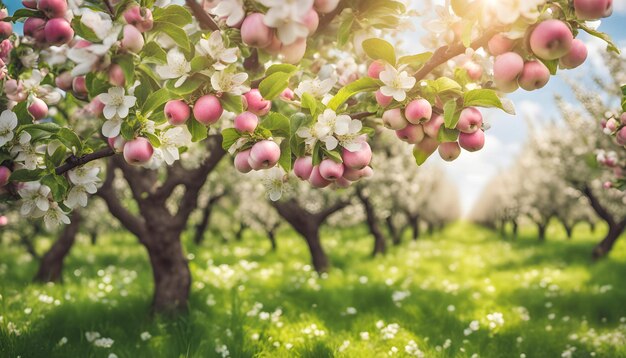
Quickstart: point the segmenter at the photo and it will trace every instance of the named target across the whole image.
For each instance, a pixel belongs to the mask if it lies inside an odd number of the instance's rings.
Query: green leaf
[[[44,161],[46,165],[50,168],[60,166],[65,158],[66,153],[67,149],[64,145],[59,145],[52,155],[49,155],[48,151],[46,149],[45,154]]]
[[[38,139],[49,137],[60,130],[61,127],[54,123],[48,122],[49,123],[33,124],[27,124],[20,127],[20,130],[28,132],[31,136],[31,143],[40,140]]]
[[[330,100],[328,104],[328,108],[336,111],[340,106],[352,96],[358,93],[365,92],[371,92],[375,91],[379,89],[381,85],[379,81],[369,77],[363,77],[347,85],[340,89],[336,95]]]
[[[189,118],[186,123],[188,129],[192,136],[192,142],[197,142],[206,139],[208,135],[208,127],[203,124],[199,122],[194,118]]]
[[[301,107],[309,109],[309,111],[314,117],[317,109],[317,100],[310,94],[305,92],[302,96],[301,103]]]
[[[289,144],[289,140],[285,139],[280,143],[280,147],[281,153],[278,163],[288,174],[291,171],[292,167],[292,157],[291,148]]]
[[[559,59],[553,60],[546,60],[540,59],[541,62],[548,68],[551,75],[556,75],[558,70],[559,64]]]
[[[101,41],[96,35],[94,31],[90,28],[84,25],[81,20],[82,17],[76,15],[71,22],[71,26],[74,31],[75,35],[76,35],[88,41],[93,42],[99,42]]]
[[[16,115],[18,119],[18,125],[27,125],[32,124],[33,120],[33,119],[30,115],[27,110],[27,101],[23,101],[14,106],[12,110]]]
[[[169,80],[166,85],[166,88],[177,95],[184,96],[192,93],[199,89],[202,85],[206,83],[206,77],[199,75],[194,76],[190,77],[180,86],[176,88],[174,85],[177,79]]]
[[[451,142],[455,142],[458,140],[459,134],[460,132],[457,130],[448,128],[441,126],[437,136],[437,140],[442,143]]]
[[[156,7],[153,12],[153,17],[154,21],[164,22],[169,23],[182,27],[192,22],[192,17],[190,13],[183,7],[179,5],[170,5],[165,7]]]
[[[612,40],[609,35],[593,29],[587,26],[583,23],[578,23],[579,27],[586,32],[591,35],[595,37],[599,38],[603,40],[607,43],[607,50],[613,52],[617,54],[621,54],[619,49]]]
[[[7,18],[7,21],[11,21],[14,22],[23,18],[28,18],[32,17],[45,18],[45,16],[39,11],[33,9],[29,9],[23,8],[15,11],[11,17]]]
[[[223,138],[222,143],[222,148],[227,151],[241,136],[241,134],[237,132],[238,131],[233,128],[228,128],[223,130],[221,134]]]
[[[290,118],[290,144],[292,152],[298,157],[304,156],[305,152],[305,146],[304,139],[300,138],[296,133],[296,132],[301,126],[306,125],[307,120],[307,116],[300,112],[293,114]]]
[[[192,59],[190,63],[191,65],[191,71],[194,72],[198,72],[206,69],[209,68],[213,61],[206,56],[197,56]]]
[[[161,142],[158,136],[154,135],[155,134],[145,132],[143,134],[155,148],[159,148],[161,146]]]
[[[317,141],[315,145],[312,154],[312,160],[313,166],[319,165],[320,164],[322,160],[322,156],[323,152],[320,141]]]
[[[400,57],[398,60],[398,65],[408,65],[415,69],[421,68],[427,61],[429,61],[433,54],[432,52],[424,52],[424,53],[413,55]]]
[[[340,153],[337,151],[336,150],[330,151],[324,149],[323,151],[326,156],[330,159],[338,163],[343,163],[343,160]]]
[[[457,104],[455,99],[446,102],[443,109],[444,113],[444,123],[446,128],[454,128],[458,122],[459,118],[459,115],[457,115]]]
[[[347,16],[342,22],[339,28],[337,38],[337,45],[341,47],[346,45],[350,37],[351,32],[354,20],[354,16]]]
[[[188,36],[185,31],[181,27],[169,22],[155,21],[154,24],[153,31],[161,32],[167,35],[182,49],[187,53],[191,51],[191,47]]]
[[[458,93],[459,95],[462,91],[462,87],[455,81],[449,78],[445,77],[441,77],[435,80],[433,84],[437,93],[440,94],[447,92]]]
[[[123,138],[127,140],[131,140],[135,138],[136,134],[135,128],[127,121],[123,121],[121,126],[121,130],[120,132]]]
[[[129,54],[127,54],[116,57],[113,62],[118,64],[121,67],[125,77],[125,82],[126,86],[132,85],[135,81],[135,67],[134,63],[133,56]]]
[[[413,151],[413,155],[417,165],[420,166],[426,162],[426,160],[435,152],[426,152],[420,149],[416,146],[415,147]]]
[[[147,98],[145,102],[142,106],[141,110],[144,115],[148,115],[171,99],[177,98],[179,97],[172,93],[166,88],[162,88],[154,92],[152,92]]]
[[[9,181],[24,182],[36,181],[40,179],[43,175],[44,171],[41,169],[30,170],[24,169],[19,169],[12,172],[9,178]]]
[[[269,67],[265,72],[266,76],[273,74],[278,72],[291,73],[295,72],[298,68],[299,67],[289,64],[274,64]]]
[[[223,108],[228,111],[237,114],[242,113],[243,109],[242,96],[227,93],[223,93],[222,97],[220,98],[220,102]]]
[[[395,67],[396,62],[396,58],[395,51],[394,47],[388,42],[384,40],[376,38],[372,38],[363,41],[362,44],[363,49],[370,58],[374,60],[383,60]]]
[[[482,107],[489,108],[496,107],[494,108],[504,109],[502,103],[500,99],[497,95],[496,91],[489,89],[476,89],[468,91],[464,94],[463,99],[464,107]]]
[[[54,174],[48,174],[41,178],[41,183],[50,187],[53,198],[55,201],[59,202],[63,200],[69,187],[69,183],[63,176],[59,176]]]
[[[144,62],[150,63],[165,64],[167,61],[167,54],[155,41],[151,41],[144,45],[141,54],[143,58]]]
[[[259,85],[259,90],[264,99],[270,100],[274,99],[284,91],[284,89],[288,87],[291,73],[279,72],[275,72],[265,78]]]
[[[87,89],[88,89],[88,94],[90,98],[94,98],[99,94],[107,92],[110,87],[112,87],[110,83],[102,78],[98,77],[96,73],[90,72],[85,77]]]
[[[290,132],[290,123],[289,118],[284,115],[280,113],[274,112],[270,112],[266,117],[261,123],[261,126],[271,132],[273,136],[289,138]]]
[[[81,140],[75,132],[67,128],[63,127],[53,136],[57,139],[73,152],[73,148],[75,148],[77,154],[81,153],[83,145]]]

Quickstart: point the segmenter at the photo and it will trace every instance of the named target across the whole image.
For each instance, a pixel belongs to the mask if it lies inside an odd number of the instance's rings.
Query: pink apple
[[[430,103],[426,100],[422,98],[411,101],[407,106],[405,110],[405,116],[408,121],[413,124],[419,124],[429,120],[432,116],[432,107]]]
[[[269,45],[263,48],[263,50],[269,53],[274,55],[278,55],[283,45],[281,41],[280,41],[275,33],[273,33],[272,36],[271,41]]]
[[[426,135],[432,138],[437,138],[439,131],[441,127],[444,123],[444,118],[440,115],[435,115],[428,121],[423,123],[423,128]]]
[[[111,64],[111,65],[108,72],[109,78],[109,82],[114,86],[120,87],[124,86],[125,82],[125,75],[123,69],[117,64]]]
[[[64,17],[66,13],[68,8],[66,0],[39,0],[38,3],[37,8],[41,11],[49,18],[60,18]]]
[[[315,0],[314,3],[314,8],[319,12],[325,14],[329,13],[333,11],[337,8],[338,5],[340,0]]]
[[[368,70],[368,76],[377,79],[379,79],[380,73],[385,70],[385,63],[381,60],[375,60],[369,65]]]
[[[126,162],[132,165],[142,165],[148,163],[152,157],[154,150],[152,145],[149,140],[143,137],[138,137],[124,144],[123,155]]]
[[[343,164],[327,158],[327,159],[322,160],[319,166],[319,171],[321,176],[325,179],[331,181],[335,180],[343,175],[345,169]]]
[[[34,17],[30,17],[25,20],[24,24],[23,29],[24,34],[33,38],[38,42],[42,43],[46,41],[46,36],[44,31],[46,24],[46,20],[41,18]]]
[[[252,169],[256,170],[267,169],[275,166],[280,158],[281,152],[278,144],[273,141],[267,140],[263,140],[254,144],[251,149],[249,157],[249,163]]]
[[[306,14],[302,20],[302,23],[306,26],[309,31],[309,35],[313,34],[317,29],[319,24],[319,16],[317,12],[313,9],[310,9]]]
[[[44,28],[46,42],[52,45],[60,45],[65,44],[71,41],[74,36],[74,31],[68,21],[62,18],[55,18],[48,20]]]
[[[13,28],[10,22],[8,22],[0,20],[0,40],[2,40],[6,39],[11,36],[13,32]]]
[[[408,124],[404,129],[398,130],[396,132],[397,137],[401,140],[411,144],[415,144],[423,140],[425,135],[423,127],[421,124]]]
[[[383,95],[381,91],[379,90],[378,89],[375,93],[375,98],[378,104],[382,107],[386,107],[391,104],[392,100],[393,102],[393,97],[391,96],[387,96]]]
[[[191,112],[190,108],[188,104],[181,100],[169,100],[164,107],[164,113],[168,121],[172,125],[181,125],[185,123],[188,119]]]
[[[310,184],[315,188],[323,188],[328,186],[332,183],[331,182],[323,178],[321,174],[320,175],[320,170],[319,166],[313,166],[311,174],[308,180],[309,180]]]
[[[283,59],[286,63],[293,64],[298,64],[305,54],[307,45],[306,38],[301,38],[297,40],[293,44],[287,45],[283,45],[281,48],[280,53],[283,57]]]
[[[66,71],[61,73],[55,78],[55,83],[57,87],[65,91],[71,90],[72,86],[72,76],[70,71]]]
[[[473,107],[468,107],[470,108],[466,108],[461,112],[459,120],[456,127],[460,131],[466,133],[472,133],[478,130],[482,127],[483,122],[483,118],[481,112],[477,109]]]
[[[35,97],[30,103],[27,108],[27,110],[34,120],[40,120],[46,117],[48,113],[48,107],[46,103],[42,100],[38,98]]]
[[[342,157],[344,165],[348,168],[353,169],[361,169],[365,167],[370,164],[372,157],[372,151],[370,145],[364,141],[361,143],[361,147],[358,151],[352,152],[344,148],[342,150]]]
[[[622,146],[626,145],[626,127],[623,127],[617,132],[616,136],[616,140],[618,144]]]
[[[272,41],[273,30],[264,23],[264,15],[260,13],[252,13],[245,18],[241,26],[241,37],[243,42],[248,46],[260,48],[264,48],[270,45]]]
[[[74,93],[79,97],[83,97],[87,95],[87,91],[86,82],[85,76],[78,76],[73,79],[72,84],[72,88]]]
[[[595,20],[604,17],[609,17],[612,13],[612,0],[574,0],[574,6],[577,17],[582,20]]]
[[[284,100],[291,101],[295,98],[295,93],[289,88],[287,88],[281,93],[280,98]]]
[[[242,173],[246,173],[251,172],[252,168],[249,163],[250,149],[239,152],[239,153],[236,154],[234,161],[234,165],[237,171],[241,172]]]
[[[510,39],[501,34],[497,34],[491,38],[488,43],[488,48],[490,53],[494,56],[498,56],[510,51],[513,49],[514,44],[513,40]]]
[[[263,116],[270,112],[271,106],[271,101],[264,99],[261,94],[259,90],[255,88],[246,93],[242,98],[243,103],[244,107],[248,111],[253,113],[259,116]]]
[[[253,133],[259,124],[259,120],[258,116],[253,113],[249,112],[244,112],[235,117],[234,122],[234,128],[240,132]]]
[[[128,24],[135,26],[138,29],[143,32],[146,32],[151,30],[153,26],[153,16],[151,10],[147,8],[143,8],[137,5],[133,5],[124,12],[124,18]]]
[[[588,55],[588,51],[586,45],[582,41],[578,39],[574,39],[570,50],[567,54],[560,58],[559,63],[561,68],[566,69],[572,69],[578,67],[583,64],[586,60]]]
[[[448,161],[454,161],[459,157],[461,153],[461,149],[458,142],[448,142],[440,144],[438,150],[439,154],[443,160]]]
[[[357,169],[345,168],[343,176],[346,179],[350,181],[357,181],[363,178],[371,177],[373,175],[373,171],[371,167],[367,166],[361,169]]]
[[[485,143],[485,136],[483,131],[481,130],[472,133],[460,133],[459,138],[459,143],[462,148],[470,152],[474,152],[479,150],[483,148]]]
[[[7,185],[9,181],[9,178],[11,174],[11,170],[8,168],[4,166],[0,166],[0,187],[3,187]]]
[[[22,4],[27,8],[33,9],[37,9],[37,0],[22,0]]]
[[[527,91],[531,91],[542,88],[549,82],[550,77],[550,73],[548,68],[542,62],[537,60],[525,62],[523,70],[518,80],[519,86]]]
[[[570,29],[566,23],[562,21],[553,19],[541,22],[533,31],[530,37],[530,46],[533,53],[538,57],[545,60],[552,60],[557,59],[565,55],[569,52],[572,45],[573,35]]]
[[[499,90],[509,93],[518,89],[518,78],[521,74],[524,68],[524,62],[521,56],[514,52],[508,52],[496,57],[494,64],[494,81]]]
[[[123,36],[121,42],[121,47],[126,50],[133,53],[139,53],[142,49],[145,43],[145,41],[142,34],[135,26],[131,25],[124,25],[123,32]]]
[[[384,124],[387,128],[395,130],[400,130],[406,127],[409,123],[404,117],[400,108],[394,108],[396,109],[391,109],[384,112],[382,118]]]
[[[341,189],[349,188],[352,184],[352,182],[348,180],[344,177],[338,177],[333,183],[335,188],[343,188]]]
[[[126,140],[120,135],[119,135],[115,137],[111,137],[107,139],[108,145],[117,153],[122,153],[124,149],[126,142]]]
[[[97,116],[101,115],[105,106],[103,102],[97,97],[94,97],[85,108],[85,110],[86,110],[95,116]]]
[[[201,123],[206,125],[213,124],[217,122],[221,116],[223,112],[223,108],[219,101],[217,97],[213,95],[204,95],[198,99],[195,103],[193,107],[193,113],[196,120]]]
[[[308,180],[310,177],[313,169],[312,158],[311,156],[306,156],[304,157],[300,157],[295,160],[294,165],[294,174],[302,180]]]
[[[626,112],[624,113],[622,113],[620,117],[620,121],[622,125],[626,125]]]

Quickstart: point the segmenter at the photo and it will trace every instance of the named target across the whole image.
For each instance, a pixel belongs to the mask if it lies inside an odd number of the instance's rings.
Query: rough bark
[[[318,213],[311,213],[299,205],[295,199],[289,199],[291,200],[274,202],[273,204],[279,215],[293,227],[305,240],[309,249],[314,269],[319,273],[328,271],[329,265],[329,261],[321,243],[319,233],[320,226],[324,223],[329,216],[336,212],[341,210],[347,206],[350,202],[338,202],[324,209]]]
[[[77,209],[72,214],[70,219],[71,223],[66,225],[57,239],[41,259],[38,270],[34,278],[34,281],[39,282],[58,282],[62,281],[63,264],[65,258],[74,244],[76,236],[79,230],[81,221],[82,219]]]
[[[112,215],[116,217],[126,229],[135,235],[148,251],[154,278],[154,290],[152,308],[155,313],[174,313],[186,310],[187,306],[191,281],[190,271],[183,250],[180,239],[181,234],[187,225],[189,217],[198,205],[198,194],[208,176],[224,156],[225,152],[221,147],[221,136],[211,136],[205,142],[210,156],[196,169],[185,169],[177,162],[167,168],[167,176],[165,180],[159,180],[158,172],[134,167],[127,164],[119,155],[111,158],[107,170],[107,179],[98,193],[105,201]],[[117,196],[112,184],[115,170],[121,170],[131,190],[133,198],[140,210],[137,214],[130,212]],[[184,186],[185,191],[178,203],[178,210],[173,214],[167,209],[166,202],[177,186]]]
[[[374,238],[374,246],[372,256],[375,256],[381,254],[385,254],[386,250],[386,239],[379,226],[378,219],[375,212],[374,208],[369,199],[363,192],[361,188],[357,187],[356,194],[362,204],[366,214],[366,222],[368,226],[370,232]]]

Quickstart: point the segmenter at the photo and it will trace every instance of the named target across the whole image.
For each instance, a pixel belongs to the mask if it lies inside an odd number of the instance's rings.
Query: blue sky
[[[520,90],[508,97],[516,104],[517,116],[512,116],[499,112],[490,112],[485,114],[485,118],[492,126],[487,133],[487,142],[485,147],[482,151],[474,153],[464,152],[458,160],[452,163],[447,163],[437,158],[430,158],[429,165],[442,165],[456,184],[461,195],[462,205],[465,213],[473,206],[489,179],[512,163],[527,138],[528,130],[525,118],[538,126],[551,120],[558,120],[558,112],[553,100],[555,94],[559,94],[567,99],[572,99],[571,91],[565,83],[564,78],[568,77],[572,79],[582,78],[593,71],[598,69],[593,57],[601,56],[603,47],[599,42],[584,34],[581,39],[590,44],[590,58],[586,64],[577,69],[568,71],[560,71],[558,75],[552,78],[549,84],[541,90],[530,92]],[[626,49],[626,0],[614,0],[614,15],[603,20],[600,29],[610,35],[618,43],[619,47]],[[422,36],[423,32],[419,30],[409,33],[406,38],[413,44],[410,49],[413,54],[423,51],[419,46],[418,36]],[[11,13],[21,6],[21,1],[15,0],[4,0],[5,4]],[[17,25],[16,31],[21,32],[21,25]],[[434,1],[443,3],[442,0]]]

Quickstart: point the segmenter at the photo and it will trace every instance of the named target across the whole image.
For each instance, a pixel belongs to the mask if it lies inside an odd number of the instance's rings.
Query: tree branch
[[[213,31],[219,30],[219,26],[215,22],[206,12],[202,6],[194,0],[185,0],[186,5],[191,9],[194,16],[202,29],[209,29]]]
[[[611,227],[615,226],[616,222],[614,218],[603,205],[602,205],[589,186],[585,184],[582,188],[582,192],[588,199],[593,209],[596,213],[599,216]]]
[[[424,78],[436,68],[451,59],[466,52],[466,47],[460,42],[459,42],[451,46],[445,46],[438,48],[430,59],[420,70],[415,73],[414,77],[419,81]],[[486,33],[469,46],[473,49],[477,49],[485,45],[498,31],[493,30]]]
[[[348,200],[342,200],[324,209],[320,212],[315,215],[318,220],[320,224],[326,220],[329,216],[343,209],[349,205],[350,205],[350,201]]]
[[[110,2],[110,0],[103,0],[104,3],[108,11],[112,16],[115,15],[114,9],[113,8]]]
[[[64,164],[56,168],[55,173],[60,176],[70,170],[88,163],[89,162],[114,155],[115,151],[108,146],[104,148],[89,154],[84,155],[80,157],[72,155],[66,160]]]

